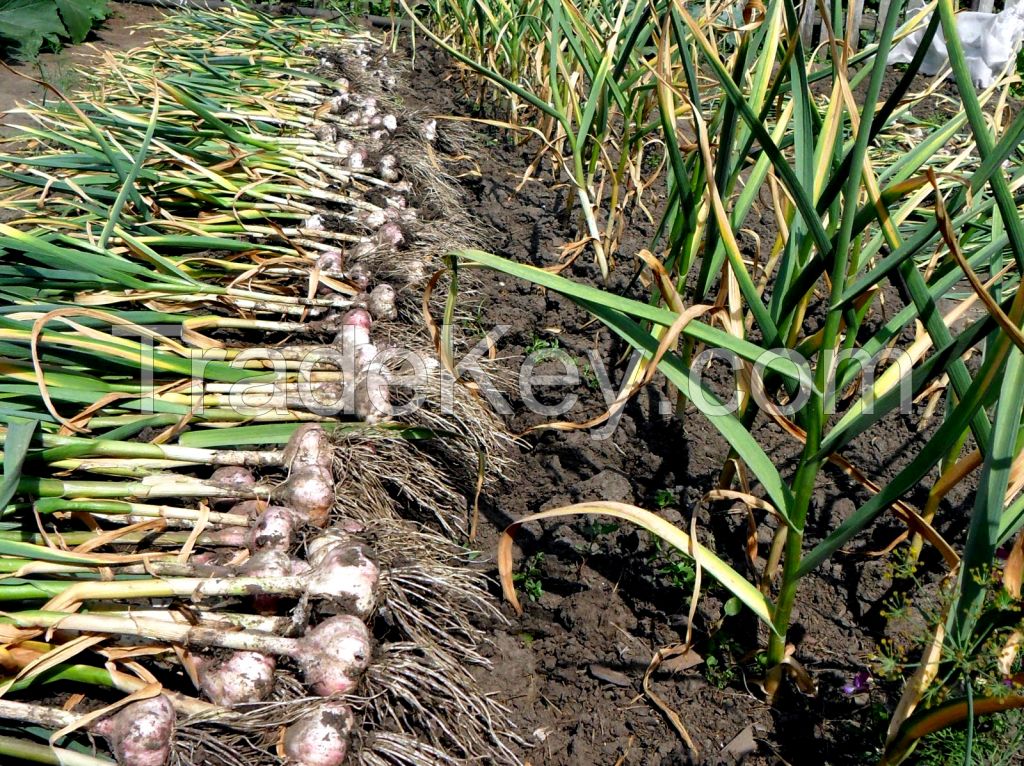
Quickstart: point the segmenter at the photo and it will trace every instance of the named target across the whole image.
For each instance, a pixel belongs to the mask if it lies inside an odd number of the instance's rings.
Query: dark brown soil
[[[522,757],[535,766],[693,763],[688,747],[643,695],[641,680],[655,650],[685,640],[692,587],[672,578],[672,558],[645,534],[625,525],[582,518],[534,524],[520,532],[516,554],[525,613],[494,636],[494,670],[480,679],[514,710],[528,744]],[[877,681],[864,693],[849,695],[842,688],[865,667],[887,629],[881,612],[893,586],[889,560],[864,554],[882,548],[903,530],[885,515],[855,549],[833,559],[802,583],[792,631],[797,657],[819,685],[814,697],[787,690],[773,708],[765,703],[748,656],[765,645],[766,633],[748,614],[722,619],[727,592],[707,581],[693,627],[697,653],[710,661],[684,671],[656,676],[655,689],[679,715],[705,763],[859,764],[876,759],[900,686]],[[500,491],[488,497],[478,548],[490,553],[507,523],[542,509],[588,500],[618,500],[657,510],[668,520],[686,526],[695,512],[701,540],[748,575],[743,553],[746,514],[724,503],[697,506],[701,497],[716,485],[728,448],[721,436],[691,407],[682,418],[665,416],[664,391],[653,385],[634,400],[609,438],[597,439],[592,433],[544,431],[526,436],[520,458]],[[536,147],[514,146],[503,132],[480,128],[481,148],[462,180],[469,207],[490,229],[487,245],[494,252],[538,267],[558,264],[561,245],[575,236],[563,189],[544,174],[514,193]],[[522,358],[543,343],[555,344],[579,361],[594,351],[618,383],[629,356],[609,331],[566,299],[504,276],[483,273],[477,286],[463,292],[461,305],[479,327],[512,326],[498,343],[498,354],[516,374]],[[845,451],[867,475],[882,483],[903,468],[924,441],[919,411],[890,417]],[[868,496],[837,471],[825,470],[816,494],[806,542],[813,546]],[[441,115],[474,113],[444,58],[420,49],[415,82],[422,84],[423,106]],[[648,245],[654,228],[638,213],[626,233],[609,289],[628,292],[637,250]],[[788,477],[800,447],[773,424],[758,422],[755,437]],[[579,422],[605,409],[600,396],[582,384],[574,390],[582,401],[566,416]],[[944,531],[954,538],[963,530],[962,492],[943,509]],[[507,425],[517,433],[542,421],[518,403]],[[600,285],[596,267],[583,257],[565,275]],[[762,565],[775,523],[759,515],[758,540]],[[902,306],[895,290],[886,290],[887,312]],[[774,231],[760,231],[763,256]],[[927,569],[938,572],[940,565],[926,552]],[[535,599],[525,598],[527,579]]]

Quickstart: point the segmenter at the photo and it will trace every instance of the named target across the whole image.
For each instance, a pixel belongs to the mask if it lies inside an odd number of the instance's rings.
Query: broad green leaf
[[[788,486],[783,482],[776,466],[736,416],[725,409],[712,392],[698,382],[691,379],[690,372],[677,355],[669,353],[663,358],[659,368],[684,396],[692,402],[727,441],[758,479],[780,516],[788,523],[790,510],[792,506],[792,494]],[[631,345],[651,356],[656,352],[659,344],[653,336],[627,317],[619,313],[585,301],[580,303]]]
[[[0,37],[15,42],[18,47],[17,52],[20,57],[26,59],[34,59],[38,54],[43,41],[57,42],[59,36],[67,34],[59,16],[54,0],[0,0]]]
[[[271,444],[285,444],[301,423],[277,423],[223,428],[194,429],[179,436],[179,445],[200,448],[214,448]],[[456,435],[436,431],[432,429],[392,423],[376,424],[327,422],[322,424],[325,430],[340,435],[357,434],[390,436],[413,440],[424,440]]]
[[[107,0],[55,0],[57,6],[71,41],[76,44],[82,42],[87,36],[95,21],[101,20],[107,16],[108,12]]]
[[[977,576],[994,562],[1005,495],[1018,449],[1018,436],[1024,404],[1024,356],[1016,347],[1010,353],[1001,384],[995,411],[995,421],[975,500],[959,578],[956,608],[951,611],[950,635],[957,629],[961,641],[966,641],[977,617],[987,586],[987,580]]]
[[[177,441],[183,446],[199,448],[215,448],[229,446],[243,446],[265,444],[285,444],[301,423],[283,423],[246,426],[237,426],[229,428],[213,428],[189,431],[181,435]]]
[[[22,468],[38,421],[14,417],[10,417],[7,421],[7,430],[3,456],[4,470],[3,476],[0,482],[0,508],[5,508],[12,498],[17,490]]]
[[[36,545],[31,543],[0,539],[0,555],[35,561],[44,561],[67,564],[93,565],[115,563],[122,559],[116,554],[78,554],[69,552],[43,545]]]
[[[944,457],[951,443],[962,433],[984,401],[987,392],[993,387],[1005,360],[1005,356],[988,359],[964,398],[948,413],[947,418],[936,430],[925,446],[916,454],[912,461],[885,485],[882,490],[873,496],[835,529],[802,559],[796,576],[802,577],[812,571],[834,552],[854,536],[863,530],[890,504],[912,488],[930,469]]]

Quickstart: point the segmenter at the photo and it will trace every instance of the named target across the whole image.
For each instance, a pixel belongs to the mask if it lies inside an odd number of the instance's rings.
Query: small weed
[[[59,55],[50,64],[46,64],[41,61],[36,61],[36,67],[40,79],[50,84],[66,95],[71,95],[72,91],[82,82],[82,76],[76,69],[73,62],[65,56]],[[43,104],[55,97],[47,90],[43,95]]]
[[[537,552],[524,561],[520,572],[516,573],[513,577],[514,582],[520,584],[524,591],[532,602],[537,602],[544,594],[541,576],[541,569],[544,559],[544,552]]]
[[[539,362],[554,356],[556,352],[560,350],[560,346],[557,339],[545,339],[535,334],[525,349],[527,356],[533,356],[535,360]]]
[[[914,762],[923,766],[942,766],[967,763],[989,766],[1007,766],[1014,763],[1024,743],[1024,714],[1019,710],[1012,710],[1000,715],[978,718],[975,722],[969,762],[967,742],[967,726],[961,726],[944,728],[922,739],[914,752]]]
[[[719,689],[725,689],[735,678],[735,671],[729,664],[724,664],[716,657],[712,655],[705,658],[705,665],[707,680],[714,686]]]
[[[906,647],[888,639],[884,638],[880,643],[878,652],[872,657],[876,666],[876,674],[880,677],[886,679],[901,679],[906,663]]]
[[[655,504],[659,509],[663,509],[667,507],[678,505],[678,496],[670,490],[666,489],[659,489],[655,494]]]
[[[484,305],[482,301],[472,307],[472,314],[463,316],[460,323],[469,331],[480,336],[485,336],[487,333],[484,311]]]
[[[297,0],[296,5],[317,8],[325,8],[337,11],[348,17],[372,14],[387,17],[394,12],[394,7],[388,3],[381,0]]]
[[[612,522],[607,522],[593,521],[584,525],[582,529],[582,533],[589,541],[593,541],[599,538],[616,532],[619,528],[619,524]]]
[[[891,559],[887,568],[887,574],[889,578],[896,582],[905,581],[916,581],[916,577],[919,561],[916,556],[911,555],[909,547],[903,547],[895,551]]]
[[[657,574],[666,576],[672,585],[679,588],[687,588],[693,585],[696,575],[695,569],[691,561],[684,559],[677,559],[668,562],[663,566],[657,570]]]
[[[1008,612],[1012,610],[1018,610],[1020,606],[1017,599],[1004,587],[993,588],[992,601],[992,605],[995,610],[1003,612]]]
[[[593,368],[592,364],[587,360],[582,362],[579,367],[581,379],[585,386],[592,391],[600,391],[600,382],[596,373]]]
[[[652,565],[656,574],[666,577],[671,585],[680,588],[689,589],[696,580],[696,572],[692,560],[678,556],[674,549],[666,552],[660,540],[656,539],[654,543],[654,552],[648,560],[648,564]]]
[[[912,599],[902,592],[896,592],[885,603],[880,615],[889,621],[902,620],[907,616]]]
[[[713,635],[709,641],[704,659],[705,674],[709,683],[719,689],[724,689],[733,683],[738,677],[736,658],[739,653],[739,646],[734,639],[720,632]]]
[[[584,556],[589,556],[593,555],[597,552],[599,547],[598,543],[604,538],[618,531],[619,524],[612,522],[606,522],[594,521],[586,524],[582,527],[581,532],[582,536],[587,540],[587,544],[576,544],[573,546],[575,551]]]

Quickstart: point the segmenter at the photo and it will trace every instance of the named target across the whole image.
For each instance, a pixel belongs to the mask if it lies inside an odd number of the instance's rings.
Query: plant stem
[[[195,626],[152,619],[103,615],[94,613],[70,614],[63,612],[28,611],[6,614],[0,621],[23,629],[40,628],[49,628],[115,635],[135,636],[189,646],[215,647],[285,656],[294,656],[299,646],[297,639],[286,638],[270,634],[245,631],[235,631],[228,627]]]
[[[160,505],[143,504],[117,500],[71,500],[63,498],[43,498],[33,503],[35,512],[44,514],[60,512],[84,512],[109,516],[124,516],[130,520],[134,517],[171,519],[192,522],[203,520],[214,525],[247,527],[250,523],[250,518],[241,514],[210,512],[205,515],[198,510]]]
[[[59,748],[6,736],[0,736],[0,753],[21,760],[44,764],[52,764],[56,766],[118,766],[115,762],[109,759],[97,757],[71,750]]]
[[[42,460],[51,461],[80,457],[105,457],[131,459],[165,459],[205,465],[262,467],[280,465],[282,452],[278,451],[238,450],[216,450],[157,444],[64,436],[44,433],[40,438],[45,449],[38,455]],[[6,428],[0,431],[0,444],[6,440]]]
[[[200,610],[190,610],[190,614],[208,627],[220,627],[226,629],[242,628],[249,631],[282,635],[294,627],[293,621],[288,617],[249,615],[251,614]],[[141,609],[125,610],[119,607],[108,611],[101,610],[104,614],[133,619],[141,618],[152,620],[184,624],[192,624],[181,612],[164,609]],[[94,610],[91,614],[98,613]]]
[[[22,702],[0,699],[0,719],[10,720],[33,724],[55,730],[61,729],[72,724],[80,717],[75,714],[62,709]]]
[[[184,577],[164,579],[140,579],[109,581],[66,582],[62,581],[27,581],[12,585],[0,586],[0,601],[55,599],[50,609],[65,609],[80,602],[121,599],[184,597],[198,599],[214,596],[246,596],[254,593],[285,596],[305,594],[313,581],[309,574],[301,576],[201,578],[203,577]]]
[[[18,492],[44,498],[65,497],[118,499],[127,497],[146,498],[175,497],[204,497],[250,499],[259,497],[258,488],[235,489],[173,474],[155,474],[135,482],[124,482],[78,481],[24,477],[19,480]],[[269,495],[269,489],[264,487],[263,496]]]
[[[0,691],[5,693],[25,690],[36,683],[55,683],[63,681],[78,683],[88,686],[111,688],[130,694],[138,691],[147,686],[147,682],[137,677],[118,671],[113,671],[88,665],[68,664],[57,664],[41,672],[28,674],[15,680],[10,680],[0,683]],[[224,708],[165,688],[162,693],[170,700],[176,711],[186,716],[201,716],[208,717],[230,713]],[[44,653],[55,649],[52,645],[35,642],[24,642],[23,646],[32,646]]]
[[[833,262],[829,308],[822,334],[822,341],[816,364],[815,381],[802,417],[806,438],[800,464],[794,479],[794,504],[789,516],[791,524],[786,541],[781,588],[773,618],[775,630],[770,639],[768,657],[770,668],[780,664],[785,656],[786,639],[799,580],[798,573],[803,550],[804,528],[812,500],[817,477],[824,461],[818,457],[825,423],[824,398],[830,380],[835,373],[833,365],[842,318],[842,298],[849,275],[851,245],[870,133],[870,120],[861,120],[851,155],[851,169],[845,186],[840,228],[832,250]],[[890,7],[883,25],[864,103],[871,106],[877,102],[886,68],[885,63],[903,3],[897,0]]]

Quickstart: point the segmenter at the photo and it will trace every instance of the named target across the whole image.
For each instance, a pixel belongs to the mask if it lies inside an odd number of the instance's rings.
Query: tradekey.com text
[[[494,359],[511,326],[499,325],[469,347],[452,354],[450,370],[440,363],[435,352],[342,343],[313,346],[258,347],[241,351],[228,363],[253,374],[231,384],[207,381],[203,368],[212,361],[224,362],[223,355],[190,348],[193,376],[187,391],[196,414],[211,406],[230,408],[246,417],[258,418],[300,409],[319,417],[352,417],[372,423],[406,418],[425,406],[449,415],[455,411],[457,387],[467,386],[499,416],[509,417],[525,410],[547,418],[568,420],[584,400],[591,410],[596,391],[612,415],[589,433],[595,439],[609,438],[617,426],[622,404],[634,391],[632,382],[643,377],[635,371],[651,359],[636,352],[624,370],[612,372],[602,355],[593,349],[578,357],[552,343],[539,345],[518,359]],[[858,349],[829,354],[812,362],[791,349],[760,351],[748,358],[726,349],[706,348],[693,356],[686,367],[678,356],[666,355],[660,364],[673,366],[684,374],[672,376],[685,400],[708,417],[736,416],[747,396],[760,408],[790,418],[800,411],[817,391],[827,414],[834,414],[840,402],[859,401],[858,412],[869,415],[884,402],[886,409],[909,413],[913,405],[912,361],[898,352],[872,356]],[[153,341],[143,339],[142,390],[152,387]],[[671,416],[675,401],[663,396],[658,414]],[[819,391],[814,364],[829,364]]]

